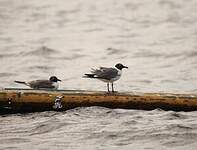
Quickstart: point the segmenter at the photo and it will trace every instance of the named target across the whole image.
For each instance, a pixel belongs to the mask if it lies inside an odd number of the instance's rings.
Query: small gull
[[[36,80],[28,82],[20,81],[15,81],[16,83],[23,84],[30,87],[34,89],[50,89],[57,90],[59,86],[59,85],[58,81],[62,81],[55,76],[52,76],[48,79],[50,80]]]
[[[92,68],[91,73],[85,74],[85,76],[83,77],[88,78],[93,78],[98,79],[102,81],[107,83],[107,87],[108,93],[110,92],[109,87],[109,83],[111,83],[112,91],[113,93],[114,91],[114,89],[113,82],[118,81],[116,80],[120,79],[122,73],[122,69],[124,68],[128,68],[128,67],[123,65],[120,63],[119,63],[115,65],[115,68],[111,68],[101,67],[98,69],[93,69]]]

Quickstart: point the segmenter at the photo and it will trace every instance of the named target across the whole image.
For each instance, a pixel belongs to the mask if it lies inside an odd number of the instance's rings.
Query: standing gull
[[[20,81],[15,81],[16,83],[23,84],[30,87],[34,89],[50,89],[57,90],[59,86],[59,85],[58,81],[62,81],[55,76],[52,76],[48,79],[50,80],[36,80],[28,82]]]
[[[107,88],[108,92],[110,92],[109,87],[109,83],[111,83],[112,91],[113,93],[114,91],[114,89],[113,82],[118,81],[116,80],[120,79],[122,73],[122,69],[124,68],[128,68],[128,67],[123,65],[120,63],[119,63],[115,65],[115,68],[111,68],[101,67],[98,69],[92,69],[90,74],[85,74],[85,76],[83,77],[89,78],[93,78],[98,79],[104,82],[107,82]]]

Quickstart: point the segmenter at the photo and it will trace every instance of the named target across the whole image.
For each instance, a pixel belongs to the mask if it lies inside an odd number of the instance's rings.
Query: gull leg
[[[110,92],[109,89],[109,83],[107,83],[108,94]]]
[[[114,90],[113,81],[111,84],[112,88],[112,92],[114,92]]]

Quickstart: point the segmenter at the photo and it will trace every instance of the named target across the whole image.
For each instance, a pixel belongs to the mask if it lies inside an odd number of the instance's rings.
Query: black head
[[[57,82],[62,80],[59,79],[55,76],[51,76],[49,80],[53,82]]]
[[[123,65],[120,63],[119,63],[115,65],[116,68],[120,70],[122,70],[124,68],[128,68],[128,67]]]

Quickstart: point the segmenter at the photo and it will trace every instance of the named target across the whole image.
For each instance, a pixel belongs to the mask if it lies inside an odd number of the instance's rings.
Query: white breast
[[[122,70],[117,69],[118,73],[116,77],[111,79],[111,80],[102,79],[98,79],[104,82],[108,82],[107,83],[111,82],[111,83],[118,80],[118,78],[119,80],[122,74]]]
[[[118,73],[116,77],[111,79],[110,82],[113,82],[119,80],[122,74],[122,70],[118,70]]]
[[[59,87],[59,83],[57,82],[53,82],[53,84],[51,84],[55,87],[53,88],[57,90]]]

